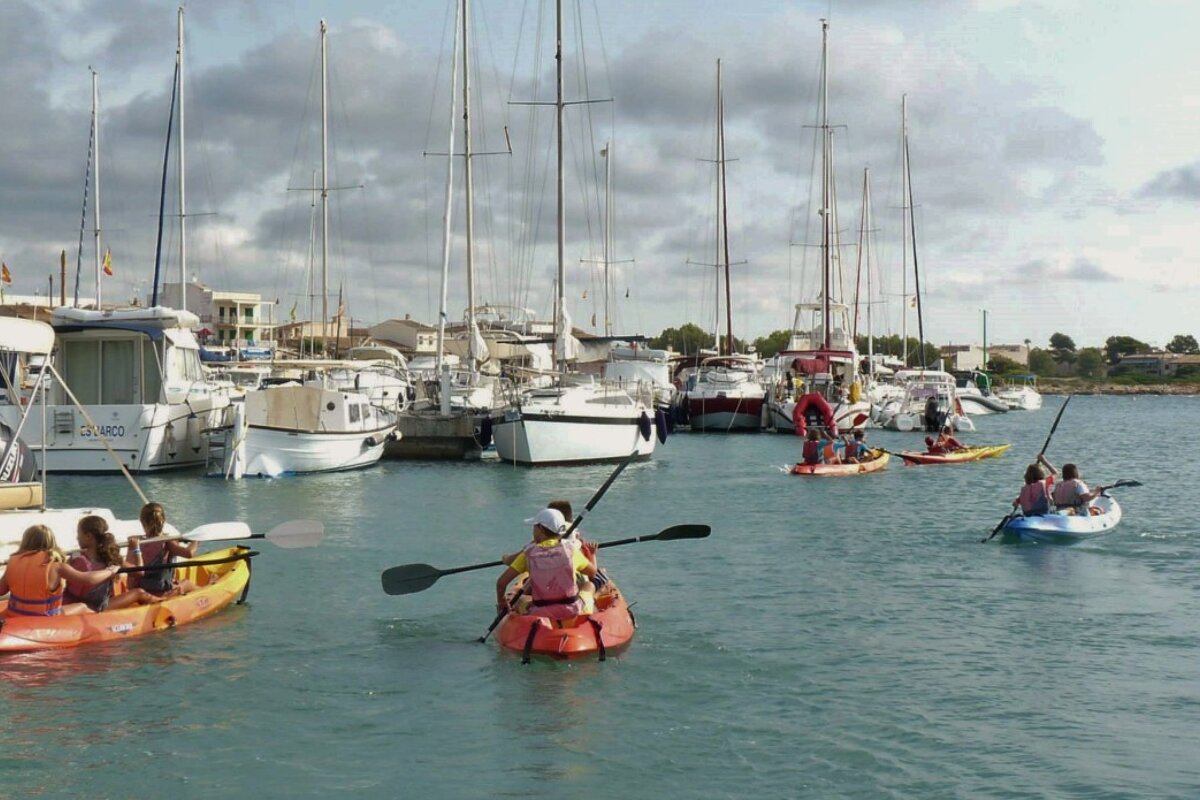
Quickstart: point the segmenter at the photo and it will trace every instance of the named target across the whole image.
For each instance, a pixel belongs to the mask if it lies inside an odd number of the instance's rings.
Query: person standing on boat
[[[84,573],[67,564],[51,530],[43,525],[34,525],[24,531],[18,550],[10,558],[4,573],[0,577],[0,595],[9,594],[7,614],[11,615],[34,616],[54,616],[87,612],[87,607],[80,603],[64,603],[64,593],[68,579],[90,588],[111,580],[121,567],[115,565]]]
[[[1090,490],[1080,477],[1077,466],[1071,462],[1062,467],[1062,481],[1055,486],[1052,494],[1054,503],[1059,509],[1066,509],[1068,514],[1089,515],[1093,500],[1104,492],[1104,487],[1100,487]]]
[[[66,563],[83,573],[89,573],[127,566],[121,558],[119,549],[105,519],[96,515],[89,515],[82,518],[77,525],[77,541],[80,551]],[[153,603],[159,599],[139,587],[120,592],[114,592],[114,580],[106,580],[94,585],[68,578],[64,602],[81,602],[93,611],[114,610],[131,606]]]
[[[199,547],[199,542],[167,541],[153,541],[164,536],[165,510],[161,503],[151,502],[144,505],[139,515],[144,534],[150,540],[142,547],[138,536],[129,536],[127,556],[132,566],[144,566],[163,567],[143,572],[137,585],[151,594],[160,597],[191,593],[196,586],[189,580],[178,581],[174,580],[174,571],[169,565],[173,557],[189,559],[194,557]]]
[[[533,542],[517,555],[497,581],[497,611],[506,613],[510,608],[506,594],[508,585],[523,572],[529,572],[527,585],[533,602],[528,613],[552,619],[567,619],[585,612],[585,598],[581,595],[595,591],[590,580],[595,574],[595,568],[579,549],[568,544],[562,538],[568,526],[561,511],[551,508],[544,508],[525,523],[532,525]]]
[[[935,432],[940,430],[942,426],[942,416],[936,396],[930,396],[927,401],[925,407],[923,417],[926,432]]]
[[[1054,510],[1051,488],[1052,483],[1057,471],[1043,455],[1039,455],[1038,462],[1030,465],[1026,470],[1024,478],[1025,484],[1012,504],[1014,509],[1019,507],[1025,516],[1033,516],[1049,514]],[[1042,470],[1041,465],[1045,465],[1049,471],[1049,477]]]

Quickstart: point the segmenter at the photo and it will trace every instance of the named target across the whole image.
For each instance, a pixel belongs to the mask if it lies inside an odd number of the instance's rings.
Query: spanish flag
[[[12,275],[6,263],[0,262],[0,281],[6,284],[12,284]]]
[[[108,276],[113,276],[113,272],[111,264],[111,249],[107,249],[103,261],[103,273]]]

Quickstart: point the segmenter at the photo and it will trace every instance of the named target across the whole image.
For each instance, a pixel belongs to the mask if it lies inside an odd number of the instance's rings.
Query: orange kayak
[[[234,602],[246,590],[250,577],[249,548],[233,547],[205,554],[192,560],[193,565],[176,569],[177,580],[189,579],[198,587],[189,594],[169,598],[158,603],[109,611],[53,616],[8,615],[7,601],[0,601],[0,652],[20,652],[69,647],[138,636],[189,623],[212,615]]]
[[[857,463],[807,465],[800,463],[795,464],[791,471],[792,475],[834,477],[855,475],[879,471],[885,469],[890,457],[887,452],[876,449],[871,451],[873,457],[868,461]]]
[[[554,621],[528,614],[509,613],[500,626],[497,638],[503,648],[526,655],[540,655],[560,659],[570,659],[595,655],[602,661],[609,654],[622,650],[630,644],[636,629],[636,622],[622,594],[614,582],[610,581],[596,596],[594,613],[565,620]]]

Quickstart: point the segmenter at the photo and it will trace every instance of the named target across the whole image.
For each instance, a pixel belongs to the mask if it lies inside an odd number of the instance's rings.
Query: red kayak
[[[603,661],[608,654],[620,651],[630,644],[636,629],[636,622],[622,594],[614,582],[610,582],[596,594],[594,613],[581,615],[567,620],[552,620],[533,615],[510,612],[500,626],[497,638],[503,648],[522,654],[526,660],[532,655],[540,655],[560,659],[571,659],[594,655]]]

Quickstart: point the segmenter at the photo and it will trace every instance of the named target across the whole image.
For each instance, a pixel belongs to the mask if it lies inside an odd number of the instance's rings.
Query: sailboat
[[[208,441],[202,432],[227,426],[225,413],[230,403],[227,393],[203,371],[194,331],[201,320],[186,309],[183,277],[186,267],[185,147],[183,117],[184,10],[177,10],[177,46],[171,120],[175,119],[175,100],[178,96],[179,233],[181,289],[178,308],[158,306],[158,263],[150,307],[103,308],[100,205],[98,75],[93,71],[92,145],[95,153],[94,172],[95,309],[78,307],[78,282],[74,306],[59,307],[50,317],[58,342],[51,359],[61,379],[31,401],[45,406],[26,420],[30,436],[46,440],[34,457],[49,472],[147,472],[203,465],[207,456]],[[14,426],[24,411],[9,393],[0,404],[0,421]],[[171,138],[169,125],[167,141],[168,159]]]
[[[594,381],[593,377],[571,372],[568,364],[577,357],[578,342],[574,337],[566,304],[565,281],[565,204],[563,126],[564,107],[563,86],[562,0],[556,0],[556,64],[557,264],[555,329],[556,378],[553,386],[523,390],[493,423],[493,434],[497,452],[503,462],[530,466],[621,461],[636,453],[637,458],[648,458],[653,454],[655,438],[651,434],[651,398],[633,395],[618,387]]]
[[[901,143],[904,220],[903,228],[906,260],[908,242],[912,244],[915,301],[918,323],[918,340],[920,344],[920,367],[897,371],[893,379],[903,390],[902,398],[885,403],[876,413],[876,423],[883,427],[900,431],[939,431],[945,424],[957,431],[974,431],[975,427],[957,396],[955,379],[949,372],[929,368],[925,361],[923,314],[913,212],[911,170],[909,155],[907,118],[907,95],[902,98],[902,138]],[[907,364],[907,301],[902,308],[904,336],[905,361]]]
[[[429,395],[398,416],[399,438],[388,445],[385,452],[386,457],[478,459],[490,441],[491,415],[495,394],[492,376],[482,375],[478,365],[489,357],[488,346],[480,333],[475,302],[473,159],[470,104],[470,81],[469,0],[458,0],[452,68],[447,183],[443,220],[443,250],[440,306],[435,359],[430,370],[423,370],[431,379],[422,384]],[[462,90],[463,148],[466,252],[465,257],[467,302],[465,331],[466,345],[465,363],[447,352],[447,311],[452,231],[458,87],[457,74],[460,50],[463,75]]]
[[[291,381],[246,391],[244,402],[235,410],[233,426],[228,433],[219,461],[215,457],[208,470],[214,474],[218,465],[224,478],[239,478],[245,475],[266,477],[347,470],[369,466],[380,461],[386,440],[395,434],[396,416],[387,406],[373,401],[369,393],[331,384],[327,375],[313,367],[313,372],[305,382]],[[322,341],[328,331],[328,225],[327,24],[320,20],[322,152],[321,188]]]
[[[850,306],[842,300],[841,246],[839,237],[832,150],[832,128],[829,123],[828,84],[828,20],[822,19],[821,98],[819,132],[822,156],[821,187],[821,287],[816,302],[797,303],[788,346],[773,359],[771,371],[776,381],[769,402],[771,427],[780,432],[803,434],[810,427],[819,427],[835,435],[863,425],[870,417],[870,405],[862,396],[862,387],[858,375],[859,355],[854,341]]]
[[[721,63],[718,59],[716,89],[716,210],[715,265],[723,276],[726,333],[723,348],[720,335],[722,283],[718,276],[715,309],[715,327],[716,353],[703,354],[693,359],[689,370],[686,361],[682,363],[681,377],[685,382],[683,391],[687,419],[693,431],[742,432],[760,431],[765,391],[760,381],[761,362],[754,356],[736,353],[732,328],[732,313],[726,179],[726,162],[723,95]]]

